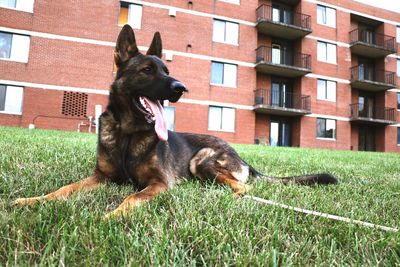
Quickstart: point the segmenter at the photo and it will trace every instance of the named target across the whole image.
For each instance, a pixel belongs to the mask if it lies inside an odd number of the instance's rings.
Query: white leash
[[[283,204],[253,196],[245,195],[244,194],[243,198],[250,199],[263,204],[275,206],[290,210],[292,210],[303,213],[326,218],[339,221],[343,221],[348,223],[352,223],[372,228],[374,228],[382,230],[389,232],[398,232],[399,230],[400,229],[379,225],[373,224],[371,223],[358,220],[354,220],[346,217],[344,217],[333,215],[326,213],[304,209]]]

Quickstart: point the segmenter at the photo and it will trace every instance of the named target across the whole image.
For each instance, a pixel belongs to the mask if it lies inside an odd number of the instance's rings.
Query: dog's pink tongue
[[[143,97],[149,106],[155,118],[155,130],[159,139],[163,141],[167,141],[168,139],[168,133],[164,110],[159,101],[154,102],[151,100],[145,97]]]

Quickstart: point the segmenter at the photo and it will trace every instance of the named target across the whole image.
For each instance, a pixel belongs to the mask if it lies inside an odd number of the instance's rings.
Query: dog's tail
[[[322,173],[306,175],[295,176],[285,177],[279,177],[267,176],[260,173],[256,170],[253,167],[249,166],[250,175],[252,176],[257,180],[263,180],[267,181],[271,183],[296,184],[303,185],[311,185],[320,184],[325,185],[338,183],[338,179],[334,176],[328,173]]]

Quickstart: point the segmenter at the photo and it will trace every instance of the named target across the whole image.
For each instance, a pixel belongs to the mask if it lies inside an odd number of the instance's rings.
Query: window
[[[9,59],[13,61],[24,62],[28,62],[30,40],[29,36],[20,35],[9,33],[4,32],[0,32],[0,59]]]
[[[400,110],[400,93],[397,93],[397,109]]]
[[[0,0],[0,7],[11,8],[16,9],[21,11],[32,12],[33,12],[34,0]]]
[[[400,26],[397,26],[396,37],[397,42],[400,43]]]
[[[320,5],[318,5],[317,8],[317,23],[319,24],[326,25],[332,27],[336,27],[336,11],[335,9]]]
[[[211,71],[211,84],[228,86],[229,87],[236,87],[237,73],[237,65],[223,63],[217,62],[212,62]]]
[[[400,78],[400,59],[397,59],[397,76],[399,76]]]
[[[175,107],[169,106],[165,106],[164,108],[165,114],[167,125],[167,129],[171,131],[174,131],[175,129]]]
[[[218,42],[236,45],[238,45],[239,24],[231,22],[219,20],[214,20],[213,25],[213,40],[214,42]]]
[[[400,145],[400,127],[398,127],[397,130],[397,145]]]
[[[318,61],[322,61],[330,63],[336,64],[336,45],[334,44],[318,41],[317,44],[318,44],[317,49],[317,57]]]
[[[234,132],[235,124],[235,109],[231,108],[212,106],[209,107],[208,129],[210,130],[225,131]]]
[[[122,25],[129,24],[132,28],[137,29],[141,29],[142,11],[143,8],[142,5],[132,4],[121,2],[120,12],[118,21],[118,25]]]
[[[22,114],[22,110],[23,90],[23,87],[21,87],[6,85],[0,84],[0,113]]]
[[[317,137],[320,138],[326,138],[335,139],[336,137],[336,120],[320,118],[317,118]]]
[[[332,102],[336,101],[336,83],[337,82],[319,79],[317,81],[317,99],[323,100],[334,101]]]

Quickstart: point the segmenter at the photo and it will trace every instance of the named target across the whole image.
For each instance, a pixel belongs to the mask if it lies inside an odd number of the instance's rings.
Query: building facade
[[[124,24],[128,23],[134,28],[139,48],[142,52],[146,51],[156,30],[161,33],[164,51],[163,57],[172,75],[184,83],[190,91],[177,102],[166,107],[170,129],[185,132],[207,133],[218,136],[230,142],[352,150],[400,152],[400,51],[397,46],[400,41],[400,14],[349,0],[279,0],[275,1],[243,0],[185,1],[179,0],[73,1],[15,0],[0,0],[0,125],[68,130],[95,131],[95,119],[100,110],[104,110],[107,103],[109,88],[114,76],[113,50],[118,33]]]

